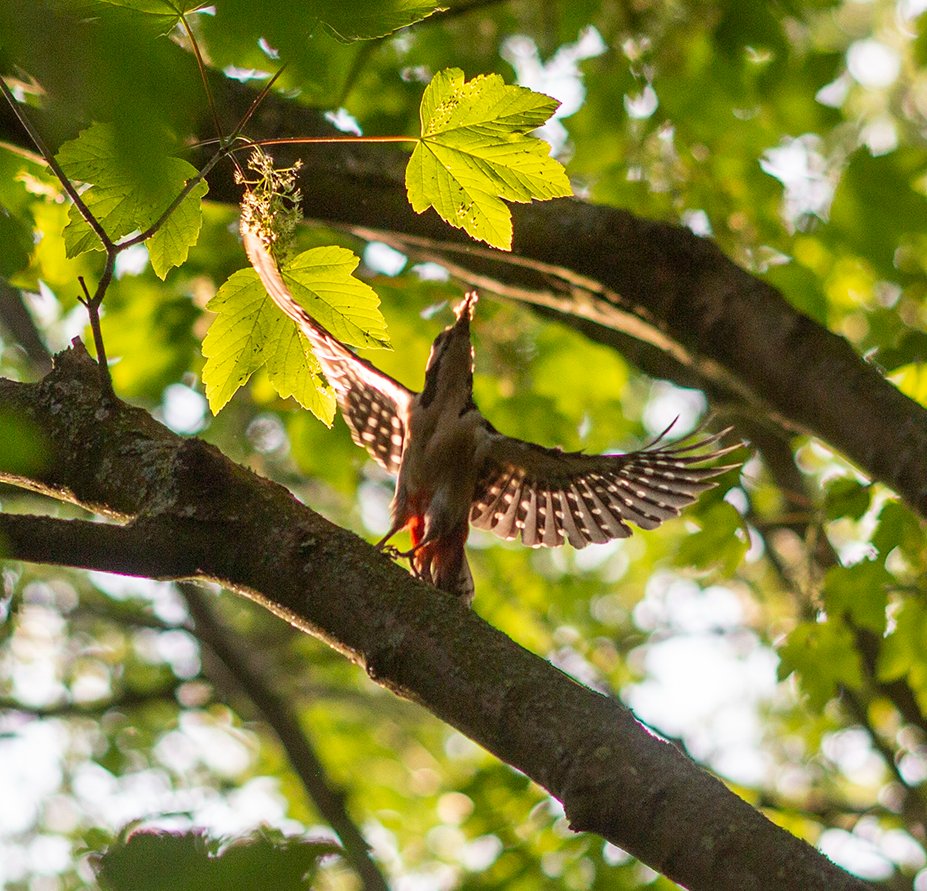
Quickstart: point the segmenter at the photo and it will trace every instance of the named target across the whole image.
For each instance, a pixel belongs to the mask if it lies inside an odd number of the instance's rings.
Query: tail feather
[[[474,597],[474,583],[464,549],[469,525],[465,523],[450,533],[423,543],[416,547],[412,555],[412,567],[414,574],[441,590],[460,598],[468,605]]]

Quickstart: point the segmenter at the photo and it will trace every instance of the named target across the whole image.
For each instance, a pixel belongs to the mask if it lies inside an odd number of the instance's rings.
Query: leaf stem
[[[209,82],[203,57],[197,40],[185,15],[181,13],[180,20],[194,54],[198,70],[203,87],[212,121],[216,134],[221,141],[223,133],[215,102]]]
[[[253,115],[269,93],[275,83],[282,74],[287,65],[282,65],[253,100],[227,141],[229,144],[239,136]]]
[[[272,145],[299,144],[353,143],[387,143],[416,142],[420,141],[419,137],[409,136],[333,136],[331,137],[286,137],[249,141],[248,145],[233,149],[229,151],[238,151],[248,147],[264,147]]]

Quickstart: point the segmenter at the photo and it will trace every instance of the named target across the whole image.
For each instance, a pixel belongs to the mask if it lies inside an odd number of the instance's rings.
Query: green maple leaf
[[[319,23],[336,38],[344,43],[382,37],[431,15],[442,7],[426,0],[379,0],[374,4],[366,0],[303,0],[294,4],[289,13],[295,21],[307,26],[311,33],[313,23]],[[100,5],[116,7],[144,15],[162,33],[168,33],[186,13],[210,5],[217,7],[220,14],[228,14],[228,4],[221,1],[210,3],[205,0],[96,0]],[[247,4],[243,13],[253,15],[257,26],[264,11],[258,3],[253,10],[247,10]],[[241,15],[243,10],[234,8],[230,13]]]
[[[152,25],[158,34],[168,34],[177,24],[185,14],[207,4],[200,0],[95,0],[102,6],[110,6],[141,14],[145,19],[147,23]]]
[[[204,340],[203,351],[206,361],[202,375],[211,410],[216,414],[257,369],[265,367],[274,389],[284,398],[291,396],[330,426],[335,412],[335,398],[307,341],[269,297],[257,274],[250,268],[235,272],[206,307],[217,314]],[[342,341],[357,346],[388,347],[385,322],[379,310],[379,300],[374,290],[351,274],[360,260],[345,248],[327,245],[301,253],[281,269],[281,275],[294,297],[311,315]]]
[[[523,203],[573,194],[562,164],[550,157],[548,144],[526,135],[547,121],[560,104],[556,100],[522,87],[506,85],[499,75],[479,76],[466,83],[459,68],[438,72],[424,92],[420,110],[421,136],[406,169],[406,189],[413,209],[419,214],[432,206],[446,222],[491,245],[506,250],[511,249],[512,231],[511,214],[504,200]]]
[[[80,196],[111,239],[117,241],[135,231],[143,231],[156,222],[181,191],[188,180],[198,173],[187,161],[168,156],[148,157],[146,169],[141,169],[120,148],[113,125],[97,123],[85,130],[75,139],[64,144],[56,157],[69,179],[89,184]],[[201,200],[207,191],[207,184],[201,181],[190,192],[146,243],[154,271],[163,280],[170,268],[185,262],[190,246],[196,243],[202,221]],[[103,250],[103,245],[75,205],[69,209],[69,222],[64,231],[66,253],[70,259],[89,250]]]
[[[374,4],[366,0],[314,0],[309,6],[309,11],[314,13],[333,35],[344,42],[382,37],[431,15],[442,8],[434,3],[421,0],[381,0]]]

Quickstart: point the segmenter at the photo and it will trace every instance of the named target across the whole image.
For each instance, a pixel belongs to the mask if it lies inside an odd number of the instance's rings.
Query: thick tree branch
[[[574,829],[598,833],[688,888],[727,891],[864,888],[864,884],[767,820],[671,746],[651,736],[621,704],[585,688],[495,630],[469,610],[418,581],[355,536],[330,524],[296,501],[285,489],[227,461],[213,446],[175,436],[141,411],[103,398],[95,366],[81,347],[60,355],[53,373],[35,386],[0,380],[0,410],[18,415],[43,434],[48,461],[31,474],[0,468],[0,480],[68,498],[96,510],[133,518],[126,526],[1,516],[0,531],[10,558],[60,562],[62,553],[78,565],[162,578],[194,574],[222,583],[322,639],[360,665],[382,685],[419,703],[543,786],[561,801]]]

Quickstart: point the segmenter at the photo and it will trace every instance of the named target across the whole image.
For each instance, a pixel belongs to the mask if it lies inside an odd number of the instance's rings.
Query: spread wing
[[[739,448],[741,443],[707,452],[701,450],[716,444],[731,428],[686,444],[657,447],[667,431],[646,449],[625,454],[593,455],[550,449],[492,432],[481,479],[482,483],[471,507],[470,520],[473,526],[493,532],[506,540],[520,536],[525,546],[561,546],[565,540],[577,548],[632,535],[628,521],[643,529],[653,529],[695,501],[699,494],[715,485],[711,479],[740,464],[701,466]]]
[[[293,320],[309,340],[326,377],[335,391],[340,408],[356,443],[366,448],[372,457],[389,472],[398,472],[405,441],[409,409],[414,393],[352,352],[313,318],[294,298],[282,277],[276,262],[258,235],[242,226],[242,238],[248,258],[270,296],[281,310]]]

